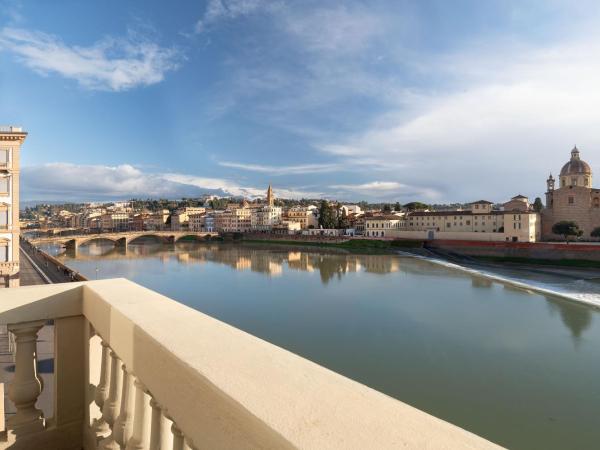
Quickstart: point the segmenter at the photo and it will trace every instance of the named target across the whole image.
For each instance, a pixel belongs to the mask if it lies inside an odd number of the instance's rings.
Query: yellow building
[[[0,131],[0,275],[1,281],[0,286],[7,287],[15,287],[19,285],[19,185],[20,161],[20,148],[28,134],[19,127],[9,126],[1,126]]]
[[[470,204],[470,208],[466,210],[444,211],[420,211],[409,213],[405,220],[391,232],[385,235],[401,238],[497,241],[524,242],[535,242],[541,239],[541,228],[540,215],[531,208],[527,198],[523,196],[516,196],[503,205],[503,209],[493,209],[493,203],[485,200],[480,200]]]

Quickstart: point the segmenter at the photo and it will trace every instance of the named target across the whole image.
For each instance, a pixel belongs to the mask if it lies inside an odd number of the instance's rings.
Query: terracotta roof
[[[477,204],[486,204],[493,205],[493,202],[492,202],[485,200],[480,200],[476,201],[469,203],[470,205]]]
[[[394,215],[378,215],[380,216],[365,217],[365,220],[400,220],[403,218],[402,217]]]

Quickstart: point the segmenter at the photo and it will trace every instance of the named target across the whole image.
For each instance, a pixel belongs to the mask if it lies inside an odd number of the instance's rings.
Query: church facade
[[[563,239],[552,233],[552,228],[555,223],[562,221],[574,221],[583,232],[583,239],[589,239],[591,231],[600,226],[600,189],[593,188],[593,175],[590,165],[581,159],[579,150],[575,146],[571,152],[571,158],[562,168],[557,181],[551,174],[547,180],[546,204],[542,212],[542,240]],[[559,186],[555,187],[557,182]]]

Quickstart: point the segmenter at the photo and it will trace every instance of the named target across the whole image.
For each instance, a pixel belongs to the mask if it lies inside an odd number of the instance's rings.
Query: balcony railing
[[[1,449],[145,449],[160,450],[256,448],[275,449],[300,448],[497,448],[494,444],[210,317],[126,280],[119,279],[8,289],[0,294],[0,324],[6,324],[16,338],[15,374],[8,390],[9,398],[17,412],[9,418],[0,445]],[[43,387],[36,369],[36,341],[38,332],[48,320],[54,320],[54,416],[46,419],[35,405]]]
[[[0,261],[0,276],[12,275],[16,273],[18,273],[17,272],[19,268],[19,264],[18,262],[10,261]]]

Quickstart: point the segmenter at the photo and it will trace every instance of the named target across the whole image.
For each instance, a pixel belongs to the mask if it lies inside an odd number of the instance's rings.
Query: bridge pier
[[[121,248],[127,250],[128,242],[128,241],[127,237],[123,237],[121,238],[116,240],[115,243],[115,247]]]
[[[76,239],[72,239],[66,242],[65,243],[65,248],[68,250],[70,250],[76,254],[78,250],[79,244],[78,240]]]

